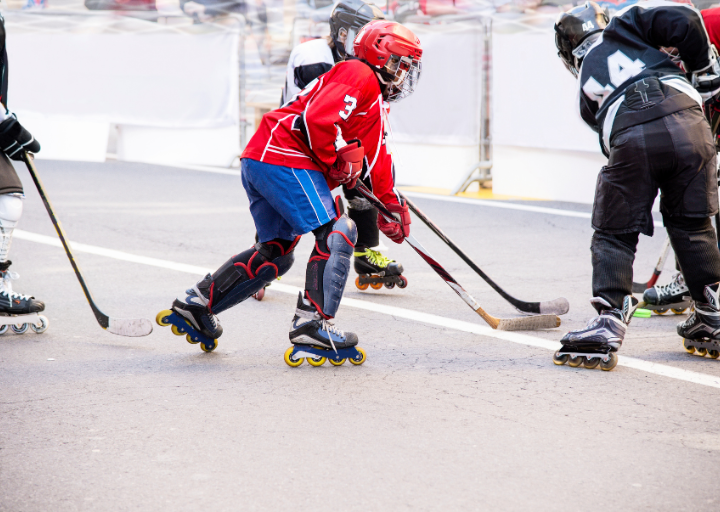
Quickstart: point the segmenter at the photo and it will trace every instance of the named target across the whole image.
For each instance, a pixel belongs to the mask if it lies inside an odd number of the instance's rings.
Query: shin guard
[[[301,237],[297,237],[294,241],[283,240],[279,239],[257,244],[253,247],[233,257],[220,267],[210,278],[202,281],[207,290],[201,290],[208,299],[208,306],[213,314],[218,314],[236,305],[250,297],[278,277],[284,275],[291,267],[294,261],[294,248]]]
[[[314,231],[316,239],[315,247],[309,260],[306,275],[306,296],[314,305],[320,314],[326,318],[333,318],[338,310],[346,282],[349,274],[351,257],[354,251],[354,246],[357,240],[357,230],[355,224],[347,215],[343,214],[339,218],[324,225]]]

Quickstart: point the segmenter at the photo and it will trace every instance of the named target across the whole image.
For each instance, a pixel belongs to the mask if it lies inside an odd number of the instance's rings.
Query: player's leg
[[[632,295],[632,269],[639,233],[649,235],[653,233],[652,205],[657,192],[657,186],[651,178],[647,162],[653,148],[648,149],[641,126],[635,126],[625,130],[614,138],[611,145],[608,165],[602,169],[598,176],[592,220],[594,231],[591,246],[593,273],[591,302],[598,314],[584,328],[569,332],[560,340],[564,347],[555,355],[555,362],[559,364],[566,362],[574,366],[584,363],[591,368],[601,364],[604,369],[612,369],[618,360],[614,354],[621,346],[628,326],[638,302]]]
[[[9,270],[10,265],[9,254],[14,230],[22,214],[24,197],[22,185],[12,165],[5,155],[0,152],[0,315],[9,315],[28,314],[40,312],[45,309],[44,303],[31,296],[19,294],[13,290],[12,281],[17,279],[20,275]]]
[[[348,217],[356,223],[358,236],[354,251],[354,270],[359,276],[357,282],[364,290],[370,283],[385,284],[391,287],[397,284],[404,288],[406,281],[400,277],[403,272],[402,264],[385,256],[379,251],[372,249],[380,244],[379,229],[377,225],[377,210],[357,191],[343,186],[344,195],[348,203]],[[371,189],[369,178],[362,182]]]
[[[717,244],[717,235],[710,218],[718,212],[718,200],[716,156],[713,138],[699,109],[689,109],[667,117],[668,130],[672,135],[672,145],[677,151],[675,171],[658,178],[662,192],[661,209],[670,240],[684,274],[685,281],[694,304],[693,311],[685,322],[678,323],[677,332],[690,342],[690,347],[694,347],[693,340],[699,342],[696,347],[701,350],[712,349],[718,356],[717,345],[720,340],[720,307],[718,300],[718,289],[720,285],[720,251]]]

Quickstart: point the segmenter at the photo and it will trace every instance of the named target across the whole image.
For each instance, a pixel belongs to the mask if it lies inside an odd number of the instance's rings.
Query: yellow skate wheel
[[[326,362],[327,358],[325,357],[307,357],[307,362],[312,366],[317,367],[321,366]]]
[[[569,358],[569,354],[561,354],[557,351],[553,356],[553,360],[554,364],[559,365],[563,365],[567,362]]]
[[[584,367],[588,369],[592,369],[596,368],[599,364],[601,360],[600,358],[591,358],[585,357],[584,366]]]
[[[202,342],[201,347],[203,351],[208,353],[211,352],[217,348],[218,344],[218,343],[217,339],[212,340],[214,341],[208,343]]]
[[[175,325],[172,325],[171,327],[172,333],[178,336],[181,336],[185,334],[186,333]]]
[[[708,350],[708,356],[713,359],[718,359],[720,356],[720,351],[712,350]]]
[[[611,353],[609,354],[610,358],[607,362],[603,361],[600,362],[600,366],[603,371],[609,371],[615,368],[618,362],[618,357],[615,353]]]
[[[293,358],[292,353],[295,347],[291,347],[286,350],[284,357],[284,362],[291,367],[296,367],[300,366],[303,362],[305,358]]]
[[[370,283],[370,285],[374,290],[378,290],[382,288],[383,284],[381,283]]]
[[[364,283],[362,284],[361,285],[359,276],[358,276],[355,281],[356,287],[360,290],[365,290],[368,288],[369,284],[368,283]]]
[[[161,326],[166,326],[171,324],[169,322],[165,322],[164,319],[172,314],[172,310],[164,310],[159,312],[156,316],[156,323]]]
[[[356,356],[352,358],[349,358],[349,360],[352,364],[356,365],[360,365],[364,363],[366,359],[366,355],[365,351],[361,348],[360,347],[356,347],[356,349],[359,353],[361,357]]]
[[[686,352],[690,354],[694,354],[695,350],[695,348],[691,346],[688,345],[688,341],[689,340],[685,339],[683,341],[683,346]]]
[[[198,344],[199,342],[199,340],[194,340],[191,334],[187,334],[186,337],[187,342],[191,344]]]
[[[338,361],[333,360],[332,358],[328,358],[328,360],[332,365],[336,366],[340,366],[344,364],[346,360],[345,358],[341,359]]]
[[[663,315],[667,313],[669,309],[661,310],[655,309],[657,310],[653,310],[654,313],[658,315]]]
[[[672,312],[677,315],[679,315],[684,314],[687,310],[687,308],[672,308]]]
[[[705,348],[696,347],[696,353],[701,356],[705,356],[707,353],[707,349]]]
[[[583,356],[574,357],[570,356],[568,361],[568,365],[571,367],[578,367],[582,365],[584,360]]]

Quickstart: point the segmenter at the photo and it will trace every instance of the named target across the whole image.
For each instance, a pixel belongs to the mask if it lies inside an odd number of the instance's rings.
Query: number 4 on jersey
[[[357,99],[348,95],[344,96],[344,102],[346,103],[345,110],[338,113],[343,120],[347,120],[357,105]]]

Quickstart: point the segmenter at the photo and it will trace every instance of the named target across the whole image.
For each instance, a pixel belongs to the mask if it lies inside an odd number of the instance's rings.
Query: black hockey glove
[[[39,143],[17,120],[14,116],[12,116],[0,123],[0,149],[9,157],[14,160],[22,161],[22,155],[23,151],[27,151],[31,153],[38,153],[41,148]]]

